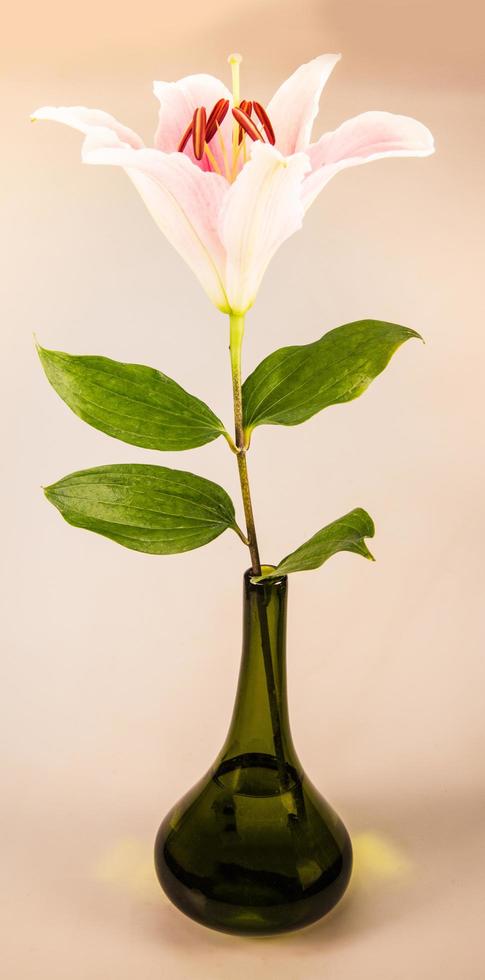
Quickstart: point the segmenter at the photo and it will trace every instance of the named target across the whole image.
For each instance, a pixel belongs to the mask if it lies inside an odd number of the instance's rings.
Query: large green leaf
[[[99,356],[78,356],[37,347],[48,380],[60,396],[77,415],[94,427],[127,443],[156,450],[185,450],[209,443],[225,432],[223,424],[205,403],[187,392],[174,381],[157,370],[143,365],[123,363]]]
[[[364,541],[364,537],[373,537],[375,532],[373,521],[367,512],[361,508],[357,508],[318,531],[314,536],[285,558],[274,568],[268,566],[263,575],[253,580],[258,581],[264,579],[273,578],[290,573],[318,568],[332,556],[339,552],[346,551],[359,554],[368,559],[374,560]]]
[[[361,320],[338,327],[323,335],[321,339],[307,345],[282,348],[267,356],[246,380],[243,387],[244,424],[248,436],[255,427],[262,424],[296,425],[306,420],[327,406],[352,400],[364,392],[374,378],[384,370],[394,352],[409,338],[421,338],[414,330],[395,324],[373,320]]]
[[[210,542],[228,528],[237,529],[233,503],[225,490],[211,481],[191,473],[159,466],[138,464],[120,464],[103,466],[70,474],[45,489],[46,498],[56,506],[67,522],[75,526],[91,530],[134,550],[152,554],[173,554],[195,549]]]

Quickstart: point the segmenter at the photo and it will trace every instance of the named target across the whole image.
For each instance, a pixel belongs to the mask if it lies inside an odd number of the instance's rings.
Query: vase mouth
[[[251,567],[244,572],[244,580],[248,588],[256,590],[260,589],[277,588],[285,587],[287,583],[287,575],[278,575],[277,577],[265,579],[259,582],[252,581],[254,573]],[[265,563],[261,567],[263,572],[277,567],[273,565]]]

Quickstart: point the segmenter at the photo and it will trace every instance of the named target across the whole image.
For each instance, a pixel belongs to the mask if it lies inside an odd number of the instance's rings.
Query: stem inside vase
[[[288,777],[282,739],[282,728],[281,713],[273,665],[270,635],[268,625],[264,588],[260,590],[257,599],[259,623],[261,638],[261,647],[263,656],[270,713],[271,717],[275,758],[276,756],[281,791],[285,791],[288,786]]]

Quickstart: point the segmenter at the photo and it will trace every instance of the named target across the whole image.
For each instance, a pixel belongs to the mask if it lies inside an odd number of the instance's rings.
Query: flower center
[[[253,141],[266,141],[275,145],[275,135],[270,119],[262,104],[256,101],[240,100],[240,77],[239,68],[242,58],[239,54],[233,54],[227,59],[231,67],[233,104],[232,113],[234,121],[231,147],[227,148],[221,129],[221,125],[229,110],[229,100],[222,98],[216,102],[209,114],[204,106],[197,107],[190,122],[179,141],[178,151],[182,153],[191,142],[195,158],[199,161],[205,159],[207,168],[220,174],[224,174],[231,183],[247,159],[246,136]],[[216,136],[220,150],[217,160],[213,148],[209,145]],[[260,125],[258,126],[252,117],[253,113]]]

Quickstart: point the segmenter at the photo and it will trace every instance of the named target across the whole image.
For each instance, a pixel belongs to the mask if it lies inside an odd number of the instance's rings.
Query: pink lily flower
[[[86,134],[81,154],[85,163],[121,166],[131,179],[161,230],[194,272],[212,302],[224,313],[242,315],[253,303],[266,268],[280,245],[301,227],[304,214],[330,179],[341,170],[385,157],[427,156],[434,152],[433,136],[423,124],[409,117],[381,111],[368,111],[344,122],[340,127],[311,143],[312,129],[318,110],[321,92],[341,55],[326,54],[301,66],[281,85],[265,109],[259,102],[239,99],[239,55],[229,57],[233,78],[233,93],[216,77],[205,74],[188,76],[175,83],[154,82],[154,91],[160,102],[160,115],[153,148],[145,147],[140,137],[106,112],[80,107],[42,107],[31,118],[60,121]]]

